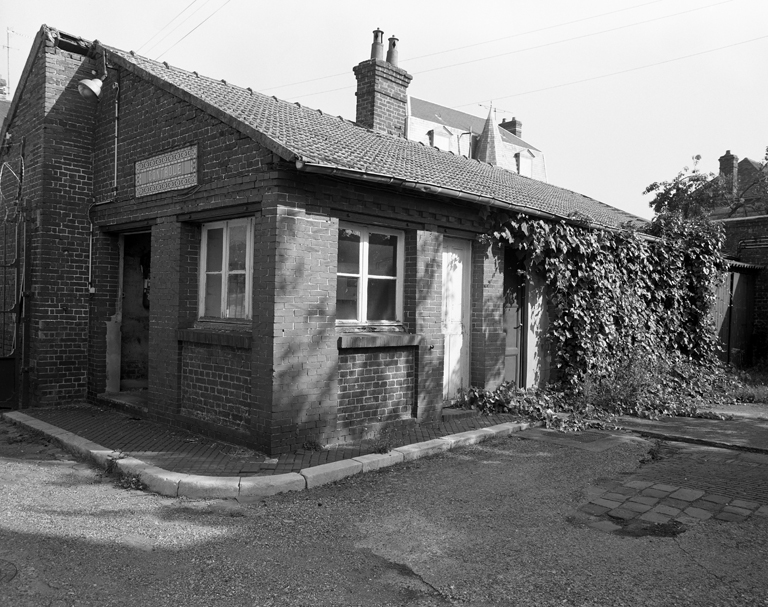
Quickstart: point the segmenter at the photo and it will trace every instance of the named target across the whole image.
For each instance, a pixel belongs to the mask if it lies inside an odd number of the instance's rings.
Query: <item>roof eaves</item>
[[[484,205],[545,219],[563,222],[584,227],[584,222],[567,217],[546,212],[529,206],[510,203],[494,197],[484,196],[461,190],[448,188],[430,183],[413,181],[389,175],[357,170],[314,162],[310,162],[300,158],[296,162],[297,170],[339,177],[411,190],[428,195],[443,196],[456,200]],[[593,220],[589,227],[614,231],[620,228]]]
[[[337,166],[305,161],[301,159],[296,162],[298,170],[329,175],[336,175],[352,179],[399,187],[433,195],[440,195],[459,200],[477,203],[515,211],[548,219],[567,220],[567,218],[555,215],[530,207],[512,204],[493,197],[483,196],[460,190],[453,189],[425,182],[412,181],[391,175],[381,174],[365,171],[358,171]]]
[[[109,54],[110,61],[117,64],[134,74],[146,80],[155,86],[187,102],[250,137],[287,161],[295,161],[299,156],[295,151],[290,149],[258,130],[217,107],[184,89],[148,71],[113,51],[109,46],[102,46]]]

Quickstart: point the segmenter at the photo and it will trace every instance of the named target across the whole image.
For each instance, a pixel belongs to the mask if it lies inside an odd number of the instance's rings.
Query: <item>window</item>
[[[337,321],[341,324],[395,324],[402,321],[403,246],[404,236],[402,232],[383,228],[367,228],[343,224],[339,228],[337,280]]]
[[[204,225],[202,230],[199,306],[199,316],[209,318],[234,319],[247,319],[251,317],[251,297],[253,242],[253,220],[249,218],[218,222]]]

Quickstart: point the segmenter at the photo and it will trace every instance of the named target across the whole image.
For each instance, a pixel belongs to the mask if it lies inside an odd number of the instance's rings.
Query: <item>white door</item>
[[[470,241],[445,238],[443,245],[443,289],[442,330],[445,337],[443,400],[455,400],[458,390],[469,388],[469,338],[470,318],[469,314],[470,260]]]

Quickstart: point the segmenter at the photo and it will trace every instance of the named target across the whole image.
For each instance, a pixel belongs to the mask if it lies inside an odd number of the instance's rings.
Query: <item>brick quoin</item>
[[[16,166],[20,160],[23,147],[24,169],[21,199],[16,200],[28,239],[29,280],[24,289],[31,295],[24,299],[30,325],[28,349],[28,372],[25,377],[29,392],[26,406],[52,405],[80,400],[86,397],[87,345],[89,326],[88,277],[89,223],[87,213],[93,176],[92,163],[93,111],[76,92],[78,80],[91,74],[92,62],[85,57],[55,49],[52,41],[38,38],[37,53],[25,71],[24,86],[9,127],[11,145],[4,149],[1,161]]]
[[[417,349],[417,395],[416,411],[418,419],[422,421],[436,421],[442,404],[443,377],[444,337],[442,331],[442,252],[443,234],[433,231],[417,230],[406,234],[405,252],[406,260],[404,291],[404,322],[406,329],[410,332],[422,335],[424,339]]]

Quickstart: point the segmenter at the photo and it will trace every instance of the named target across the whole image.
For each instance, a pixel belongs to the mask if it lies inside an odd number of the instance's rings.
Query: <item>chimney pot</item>
[[[377,29],[373,31],[373,41],[371,49],[371,59],[384,60],[383,37],[383,31],[377,28]]]
[[[517,137],[521,137],[522,129],[522,122],[514,117],[511,120],[507,121],[504,118],[499,126]]]
[[[398,53],[397,44],[398,40],[394,35],[388,39],[389,47],[387,52],[386,61],[392,65],[398,67]]]

